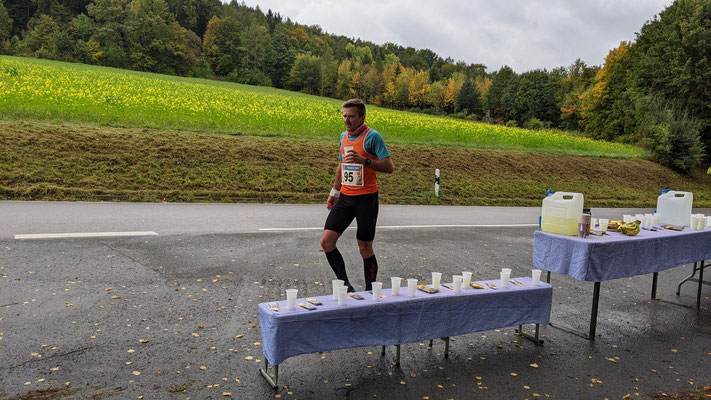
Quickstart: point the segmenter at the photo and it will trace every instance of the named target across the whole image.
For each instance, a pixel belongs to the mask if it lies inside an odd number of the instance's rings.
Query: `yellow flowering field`
[[[335,140],[343,129],[340,113],[340,101],[282,90],[201,79],[176,77],[86,65],[18,57],[0,56],[0,115],[7,119],[23,119],[61,121],[119,126],[223,132],[237,134]],[[369,107],[367,123],[382,133],[388,143],[438,145],[502,149],[513,149],[620,157],[646,157],[646,151],[637,147],[582,138],[551,130],[532,131],[440,117]]]

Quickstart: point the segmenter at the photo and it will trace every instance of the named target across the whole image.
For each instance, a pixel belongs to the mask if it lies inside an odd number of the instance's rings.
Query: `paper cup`
[[[339,287],[338,288],[338,304],[339,306],[343,306],[346,304],[346,300],[348,287],[346,286],[341,286]]]
[[[469,271],[466,271],[462,272],[463,281],[462,286],[465,288],[469,288],[471,283],[472,274],[473,273]]]
[[[413,278],[409,278],[408,280],[407,278],[408,285],[408,289],[409,297],[415,297],[416,295],[416,289],[418,280]]]
[[[399,295],[399,291],[401,284],[402,278],[398,277],[391,277],[392,293],[393,296]]]
[[[299,289],[286,289],[287,305],[287,309],[290,310],[294,310],[296,307],[296,301],[298,290]]]
[[[603,218],[599,219],[599,227],[600,231],[605,232],[607,232],[608,229],[609,219],[601,219]]]
[[[435,290],[439,290],[440,283],[442,274],[439,272],[432,272],[432,286]]]
[[[509,273],[502,271],[501,270],[500,277],[500,288],[505,288],[508,286],[510,277],[510,273]]]
[[[382,290],[383,283],[381,282],[372,282],[372,288],[373,300],[375,301],[379,301]]]
[[[540,281],[541,273],[542,271],[539,269],[532,269],[532,282],[533,286],[538,286]]]
[[[453,284],[454,292],[460,292],[462,287],[463,277],[460,275],[454,275],[453,278]]]
[[[338,299],[338,290],[337,292],[338,287],[344,286],[344,281],[339,279],[336,279],[332,280],[332,291],[333,299],[336,300]]]

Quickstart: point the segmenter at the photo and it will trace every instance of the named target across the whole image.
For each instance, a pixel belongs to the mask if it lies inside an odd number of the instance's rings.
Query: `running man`
[[[336,246],[338,239],[355,218],[357,222],[357,240],[360,253],[363,259],[366,290],[372,290],[372,282],[376,280],[378,266],[373,247],[379,204],[378,199],[377,172],[392,173],[394,169],[390,154],[380,133],[365,125],[366,109],[364,102],[359,99],[352,99],[344,102],[342,106],[346,131],[341,134],[339,158],[340,162],[326,206],[330,211],[325,223],[324,231],[320,243],[329,263],[337,278],[344,281],[350,292],[355,291],[348,279],[343,258]]]

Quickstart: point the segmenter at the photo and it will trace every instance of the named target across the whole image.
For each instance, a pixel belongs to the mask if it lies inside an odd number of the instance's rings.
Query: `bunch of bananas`
[[[637,235],[640,231],[640,227],[641,221],[635,221],[629,222],[622,225],[618,226],[618,231],[624,234],[629,236],[633,236]]]

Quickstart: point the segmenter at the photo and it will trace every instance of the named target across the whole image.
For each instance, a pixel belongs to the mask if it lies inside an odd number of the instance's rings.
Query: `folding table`
[[[312,311],[297,306],[295,310],[287,310],[287,301],[278,301],[279,311],[270,310],[269,303],[259,303],[259,311],[265,364],[259,373],[276,389],[278,378],[278,366],[287,358],[302,354],[360,347],[397,345],[399,362],[399,345],[409,343],[453,336],[517,325],[528,324],[536,324],[536,340],[541,343],[538,339],[538,324],[549,323],[552,297],[552,287],[543,281],[537,286],[533,286],[530,278],[514,278],[524,286],[509,284],[507,288],[492,289],[482,282],[486,289],[465,288],[459,293],[441,286],[439,293],[430,294],[417,290],[415,297],[408,297],[408,287],[400,288],[400,294],[395,297],[390,289],[383,289],[382,294],[386,297],[375,302],[370,292],[359,292],[364,301],[348,297],[344,306],[339,306],[331,295],[313,297],[323,303]],[[273,380],[267,371],[270,364],[274,366],[275,376]],[[305,303],[305,299],[297,299],[297,303]],[[498,280],[489,283],[500,285]]]
[[[700,262],[699,281],[703,281],[704,260],[711,259],[711,227],[701,231],[693,231],[686,228],[682,232],[662,229],[657,231],[641,230],[637,236],[627,236],[618,232],[609,232],[601,237],[591,235],[586,238],[566,236],[539,231],[534,232],[533,265],[537,268],[548,271],[547,279],[550,283],[550,272],[568,275],[578,280],[594,282],[592,308],[588,335],[571,332],[593,341],[595,337],[601,281],[653,273],[651,298],[655,300],[658,275],[659,271],[687,264]],[[703,284],[699,283],[697,295],[697,308],[700,308],[701,290]]]

